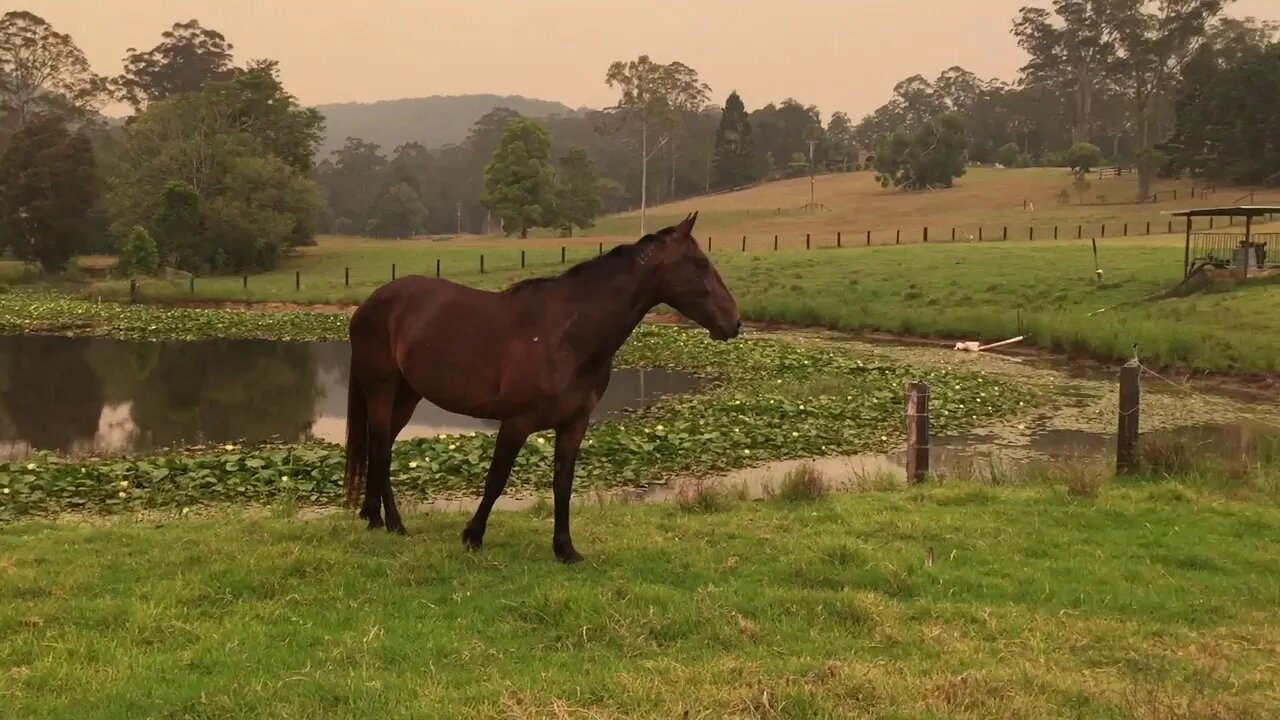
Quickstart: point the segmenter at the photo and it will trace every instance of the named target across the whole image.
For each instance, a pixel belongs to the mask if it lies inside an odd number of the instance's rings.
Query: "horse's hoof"
[[[386,527],[388,532],[403,536],[407,536],[407,531],[403,523],[389,523]]]
[[[562,542],[558,541],[553,541],[553,550],[558,560],[565,564],[575,564],[582,561],[583,557],[575,550],[571,542],[566,540]]]
[[[483,543],[483,535],[477,533],[469,526],[462,531],[461,536],[463,542],[469,551],[478,551],[482,549]]]
[[[381,517],[373,517],[368,519],[367,529],[371,531],[384,527],[384,523]]]

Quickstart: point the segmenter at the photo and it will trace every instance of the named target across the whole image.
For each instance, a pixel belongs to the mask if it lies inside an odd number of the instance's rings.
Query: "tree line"
[[[324,119],[285,90],[273,60],[237,61],[228,38],[194,20],[175,24],[148,50],[127,49],[120,76],[96,75],[74,40],[29,11],[7,12],[0,21],[0,251],[57,271],[80,251],[117,251],[124,270],[146,272],[162,266],[198,273],[243,272],[272,267],[288,249],[311,243],[316,233],[346,233],[395,238],[428,233],[505,232],[522,236],[539,226],[570,235],[604,212],[640,208],[659,202],[801,174],[872,169],[882,185],[916,189],[950,187],[970,163],[1074,167],[1078,194],[1088,185],[1082,170],[1109,159],[1139,165],[1141,198],[1155,175],[1181,173],[1243,183],[1280,183],[1280,76],[1275,23],[1223,16],[1228,0],[1053,0],[1048,7],[1023,7],[1011,24],[1011,33],[1030,58],[1015,80],[984,79],[957,65],[930,80],[917,74],[898,82],[889,101],[857,122],[838,111],[825,120],[817,107],[789,98],[752,109],[736,90],[717,105],[696,70],[678,61],[660,62],[646,56],[610,64],[601,79],[618,94],[612,107],[573,115],[530,118],[500,107],[477,119],[464,141],[432,149],[415,142],[387,149],[353,137],[329,157],[316,157],[324,136]],[[126,102],[133,114],[118,123],[98,112],[110,100]]]

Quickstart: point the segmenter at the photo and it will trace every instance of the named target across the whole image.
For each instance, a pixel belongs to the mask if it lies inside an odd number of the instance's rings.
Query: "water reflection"
[[[71,454],[136,452],[198,443],[277,440],[296,441],[312,437],[340,443],[345,435],[348,352],[346,343],[290,343],[231,340],[147,343],[99,339],[34,336],[2,336],[0,348],[0,458],[20,458],[34,450],[51,450]],[[653,371],[617,371],[594,416],[615,417],[629,409],[645,407],[661,396],[691,392],[700,381],[682,372]],[[449,413],[423,401],[401,438],[495,429],[497,424]]]

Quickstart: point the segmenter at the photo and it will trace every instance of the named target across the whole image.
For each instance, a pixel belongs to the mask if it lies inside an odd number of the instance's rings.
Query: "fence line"
[[[863,242],[844,243],[844,231],[834,231],[829,234],[798,233],[790,237],[773,234],[771,244],[768,236],[743,235],[728,243],[716,243],[713,236],[705,237],[705,247],[708,253],[718,255],[733,253],[829,250],[893,246],[907,244],[997,243],[1010,241],[1041,242],[1046,238],[1071,241],[1071,225],[1029,224],[1022,234],[1017,227],[979,225],[975,227],[945,226],[940,230],[932,225],[910,230],[868,230],[850,235],[863,235]],[[438,278],[448,277],[450,270],[455,270],[458,276],[469,276],[478,266],[479,274],[548,268],[604,254],[604,243],[598,241],[595,255],[589,254],[589,247],[560,245],[558,258],[554,258],[554,248],[511,248],[511,262],[494,263],[481,249],[469,261],[462,252],[434,258],[434,275]],[[1156,235],[1183,235],[1187,224],[1180,217],[1176,222],[1166,217],[1155,221],[1104,223],[1093,226],[1075,224],[1074,240],[1114,237],[1142,237]],[[373,280],[380,282],[398,279],[400,269],[411,266],[401,261],[389,264],[389,273]],[[1214,218],[1192,218],[1192,234],[1214,229]],[[351,288],[352,274],[350,266],[342,268],[343,288]],[[294,291],[302,291],[304,282],[302,271],[294,270]],[[251,290],[252,276],[240,275],[240,286],[246,294]],[[187,291],[194,296],[197,289],[197,276],[190,276]],[[1259,223],[1275,222],[1276,215],[1269,215]],[[139,289],[131,287],[130,296],[136,295]],[[518,262],[513,252],[519,249]],[[425,267],[421,274],[430,274]],[[496,251],[502,257],[503,249]]]

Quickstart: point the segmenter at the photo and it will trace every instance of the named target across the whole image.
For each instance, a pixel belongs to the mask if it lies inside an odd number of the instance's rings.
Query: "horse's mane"
[[[656,234],[647,234],[635,242],[615,246],[605,253],[577,263],[558,275],[530,278],[515,283],[507,288],[507,292],[517,292],[541,287],[565,279],[594,275],[612,276],[626,271],[633,267],[642,250],[660,241],[663,230]]]

